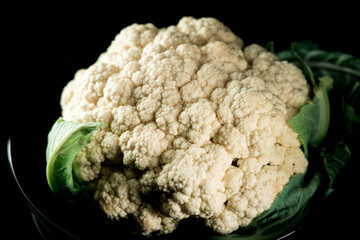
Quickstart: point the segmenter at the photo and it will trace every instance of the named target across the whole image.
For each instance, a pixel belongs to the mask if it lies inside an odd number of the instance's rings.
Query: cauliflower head
[[[300,69],[290,63],[278,60],[276,56],[256,44],[244,47],[243,41],[221,22],[213,18],[201,18],[183,17],[177,25],[159,29],[152,24],[134,24],[122,30],[115,38],[109,47],[91,67],[79,70],[63,90],[61,101],[63,119],[79,122],[104,122],[99,130],[94,133],[91,143],[82,149],[76,157],[77,177],[85,181],[94,181],[96,187],[95,198],[110,219],[120,219],[132,216],[140,225],[145,235],[155,232],[170,233],[175,229],[180,220],[190,217],[203,218],[206,225],[218,233],[227,234],[241,227],[247,226],[258,216],[269,208],[277,195],[294,174],[305,172],[308,164],[297,135],[286,122],[309,100],[309,87]]]

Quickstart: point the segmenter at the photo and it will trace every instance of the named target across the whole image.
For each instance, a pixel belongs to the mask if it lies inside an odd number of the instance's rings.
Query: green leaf
[[[352,89],[351,90],[348,95],[347,99],[346,101],[343,97],[342,106],[344,117],[346,127],[349,133],[353,135],[360,135],[360,81],[354,84]]]
[[[356,130],[354,130],[354,125],[358,125],[358,129],[360,125],[360,115],[356,114],[354,107],[353,107],[348,104],[343,100],[343,111],[346,128],[350,134],[354,134]]]
[[[330,181],[330,182],[329,186],[331,190],[333,190],[333,186],[335,181],[338,177],[343,169],[346,165],[351,156],[351,152],[347,144],[343,142],[339,142],[336,146],[334,150],[331,152],[327,152],[323,151],[321,155],[323,156],[324,160],[324,165],[329,177]]]
[[[329,127],[330,121],[330,107],[328,95],[329,90],[332,86],[332,79],[328,77],[324,77],[319,79],[319,86],[314,86],[314,97],[312,101],[304,106],[300,109],[299,113],[289,120],[289,124],[292,128],[299,136],[299,138],[303,145],[305,152],[306,156],[308,156],[308,145],[316,147],[323,141],[326,136]]]
[[[58,193],[70,193],[75,194],[82,188],[78,183],[79,181],[73,173],[72,165],[76,155],[83,147],[90,143],[92,135],[92,132],[98,129],[102,123],[96,122],[80,124],[70,121],[66,121],[60,117],[53,126],[48,136],[48,143],[46,151],[46,158],[47,162],[46,173],[48,183],[53,192]]]

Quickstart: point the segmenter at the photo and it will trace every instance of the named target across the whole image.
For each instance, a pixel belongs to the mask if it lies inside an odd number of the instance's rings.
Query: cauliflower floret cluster
[[[290,63],[278,61],[277,57],[255,43],[244,48],[242,40],[216,19],[183,17],[177,25],[159,29],[151,24],[134,24],[122,30],[115,38],[105,53],[89,68],[80,70],[64,89],[61,101],[64,119],[81,123],[99,121],[103,123],[99,131],[94,133],[92,142],[80,151],[75,160],[78,167],[76,174],[82,181],[96,181],[95,198],[108,216],[113,219],[132,217],[137,220],[145,235],[153,232],[170,233],[175,229],[180,220],[190,217],[203,218],[207,226],[220,233],[226,234],[245,226],[270,207],[275,198],[294,174],[305,172],[307,161],[301,149],[297,134],[293,132],[287,122],[308,100],[309,88],[300,69]]]

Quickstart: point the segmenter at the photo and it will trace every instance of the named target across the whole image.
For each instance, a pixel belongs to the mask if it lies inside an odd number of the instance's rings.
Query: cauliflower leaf
[[[308,156],[308,144],[314,146],[318,146],[321,142],[326,136],[329,127],[330,121],[330,106],[328,94],[328,90],[332,87],[333,79],[328,77],[323,77],[319,79],[319,86],[314,86],[314,92],[315,96],[311,102],[303,106],[297,115],[290,119],[288,123],[292,127],[294,131],[298,133],[300,139],[303,144],[306,156]]]
[[[324,159],[324,165],[329,177],[330,181],[330,183],[329,187],[328,194],[332,193],[334,190],[334,186],[335,181],[338,177],[346,165],[351,156],[351,152],[347,144],[343,142],[339,142],[336,146],[333,152],[327,153],[323,150],[321,154]]]
[[[95,122],[80,124],[70,121],[66,121],[62,118],[59,118],[53,126],[48,136],[48,143],[46,151],[46,158],[47,162],[46,173],[48,183],[53,192],[58,193],[65,193],[70,192],[74,194],[81,190],[81,187],[78,180],[73,173],[73,160],[78,152],[91,141],[92,133],[100,127],[101,123]]]

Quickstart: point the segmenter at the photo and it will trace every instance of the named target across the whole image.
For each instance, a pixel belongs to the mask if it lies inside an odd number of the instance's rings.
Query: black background
[[[313,6],[314,2],[292,1],[277,6],[272,3],[250,3],[218,1],[212,1],[204,3],[168,1],[164,3],[150,2],[146,4],[135,1],[126,5],[91,1],[80,5],[58,3],[42,5],[26,4],[9,4],[1,9],[1,53],[2,58],[1,101],[1,182],[3,186],[0,196],[4,212],[1,216],[5,223],[1,224],[1,238],[15,238],[25,235],[32,239],[39,238],[32,222],[30,213],[12,177],[6,158],[6,142],[10,135],[23,145],[32,144],[45,152],[47,133],[53,123],[61,114],[59,103],[60,93],[67,82],[72,79],[77,69],[89,67],[101,52],[105,51],[113,38],[123,28],[133,23],[154,23],[158,28],[176,24],[184,16],[205,17],[214,17],[220,20],[245,41],[245,45],[255,42],[264,45],[270,41],[275,41],[275,51],[288,48],[290,42],[310,39],[322,45],[326,50],[347,52],[360,57],[359,36],[359,18],[356,6],[344,3],[330,4]],[[332,239],[347,239],[357,234],[358,220],[358,175],[354,169],[359,163],[352,163],[345,174],[340,179],[343,187],[328,201],[329,209],[316,226],[303,232],[299,239],[317,237]],[[45,161],[45,156],[34,156],[32,152],[27,150],[24,154],[24,161]]]

